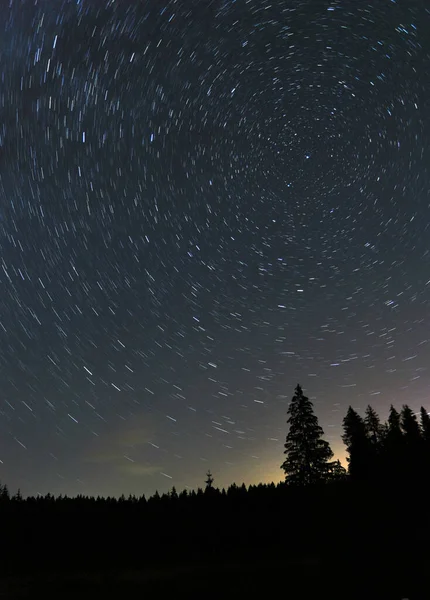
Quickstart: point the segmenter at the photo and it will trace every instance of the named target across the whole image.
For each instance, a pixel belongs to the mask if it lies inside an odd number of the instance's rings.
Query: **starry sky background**
[[[425,0],[326,1],[322,0],[147,0],[0,0],[0,375],[0,479],[25,493],[141,494],[203,484],[207,468],[213,470],[216,485],[280,481],[287,405],[299,381],[311,399],[336,456],[344,457],[340,424],[349,404],[362,411],[369,402],[386,418],[390,403],[429,407],[430,195],[430,8]]]

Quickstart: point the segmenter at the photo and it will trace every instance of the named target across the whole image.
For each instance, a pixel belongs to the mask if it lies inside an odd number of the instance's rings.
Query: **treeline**
[[[348,473],[337,461],[332,461],[333,453],[328,442],[323,438],[324,433],[313,410],[313,404],[303,392],[302,387],[298,384],[288,410],[288,420],[289,430],[286,437],[285,450],[286,458],[281,467],[285,473],[287,484],[301,486],[347,480],[355,482],[378,484],[406,484],[414,482],[426,482],[430,473],[430,417],[425,408],[421,407],[418,417],[407,404],[399,412],[391,405],[387,422],[383,423],[374,408],[368,405],[362,417],[350,406],[343,421],[343,433],[342,438],[347,450]]]
[[[355,481],[365,481],[377,483],[402,482],[406,484],[413,481],[428,480],[430,473],[430,417],[425,408],[421,407],[418,420],[416,415],[408,405],[403,405],[400,413],[391,405],[387,422],[381,423],[379,416],[372,407],[368,405],[363,418],[350,406],[343,422],[344,432],[342,438],[346,446],[348,454],[348,470],[350,478]]]
[[[285,459],[281,466],[285,473],[285,481],[279,484],[235,485],[219,489],[210,471],[198,490],[172,490],[163,494],[121,497],[57,496],[51,495],[23,498],[20,492],[11,494],[5,485],[0,486],[0,515],[2,526],[2,552],[0,570],[17,573],[62,571],[138,569],[142,571],[169,565],[225,562],[252,564],[255,560],[275,564],[294,564],[313,560],[329,578],[334,565],[353,580],[356,572],[360,577],[372,569],[378,578],[386,563],[389,573],[401,572],[405,582],[415,581],[417,567],[422,564],[423,574],[430,559],[429,550],[430,525],[427,519],[409,519],[405,527],[402,520],[406,514],[424,515],[427,509],[426,492],[429,477],[430,419],[424,408],[418,416],[406,405],[398,412],[391,406],[387,422],[383,423],[374,409],[369,406],[362,417],[350,406],[343,421],[343,438],[348,454],[348,470],[335,460],[310,402],[298,385],[288,409],[288,431],[285,444]],[[401,589],[397,578],[392,586]]]
[[[49,493],[45,495],[29,496],[24,499],[20,491],[15,494],[11,495],[7,485],[0,485],[0,506],[13,504],[21,506],[26,505],[37,507],[44,505],[49,507],[73,505],[82,506],[86,505],[97,506],[135,506],[153,508],[168,508],[178,501],[178,503],[197,503],[218,497],[227,501],[244,499],[248,494],[252,496],[274,491],[285,484],[280,483],[276,485],[274,483],[253,485],[247,487],[244,483],[239,486],[234,483],[227,488],[219,489],[207,484],[204,488],[200,487],[195,490],[184,489],[178,493],[174,485],[170,491],[160,495],[158,491],[148,498],[143,494],[139,496],[131,494],[126,497],[123,493],[120,497],[108,496],[90,496],[80,494],[72,497],[64,495],[55,496]],[[206,474],[211,476],[210,472]]]
[[[19,489],[15,494],[11,494],[6,484],[0,484],[0,506],[9,503],[39,506],[44,503],[49,506],[74,503],[81,506],[86,503],[99,506],[132,505],[143,507],[168,507],[174,503],[199,502],[209,498],[231,499],[266,494],[286,485],[291,487],[352,482],[364,482],[376,484],[419,482],[428,478],[430,474],[430,415],[422,406],[418,417],[408,405],[403,405],[400,412],[391,405],[387,421],[383,423],[373,407],[368,404],[363,417],[350,406],[344,419],[342,440],[346,446],[348,469],[343,468],[339,460],[332,461],[333,453],[328,442],[323,439],[324,433],[313,410],[313,404],[303,393],[302,387],[298,384],[288,410],[289,431],[286,437],[285,450],[286,458],[281,467],[285,473],[285,484],[260,484],[247,487],[243,483],[240,487],[234,483],[226,489],[214,488],[214,478],[209,470],[206,476],[205,486],[192,491],[185,489],[179,492],[174,487],[168,492],[161,495],[157,491],[150,497],[132,495],[116,497],[93,497],[81,495],[70,497],[61,495],[56,497],[49,493],[44,496],[30,496],[24,499]]]

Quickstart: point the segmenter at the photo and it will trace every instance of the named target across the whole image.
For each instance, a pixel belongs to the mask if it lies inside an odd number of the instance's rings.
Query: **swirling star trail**
[[[180,1],[12,0],[2,3],[0,19],[0,245],[1,253],[0,340],[0,479],[25,493],[109,494],[148,493],[203,484],[205,470],[212,469],[217,484],[280,480],[287,404],[298,381],[314,401],[317,414],[336,455],[342,456],[341,422],[349,404],[362,411],[370,402],[385,419],[390,404],[428,405],[430,265],[429,240],[430,10],[424,0],[326,1],[294,0]]]

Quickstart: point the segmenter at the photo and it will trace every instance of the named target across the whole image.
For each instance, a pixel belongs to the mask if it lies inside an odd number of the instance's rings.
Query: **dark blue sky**
[[[428,405],[430,264],[428,246],[430,85],[429,10],[423,0],[377,0],[373,2],[254,1],[70,2],[15,0],[2,6],[0,21],[0,375],[0,479],[25,494],[54,493],[129,494],[201,485],[209,467],[219,484],[280,480],[287,404],[298,381],[311,398],[334,452],[342,457],[341,422],[349,403],[362,412],[370,402],[385,419],[390,404]]]

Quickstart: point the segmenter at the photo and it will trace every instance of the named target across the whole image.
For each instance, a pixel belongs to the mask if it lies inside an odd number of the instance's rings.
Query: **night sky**
[[[341,0],[179,0],[163,1],[92,0],[0,0],[0,374],[0,478],[14,492],[19,486],[24,494],[136,494],[203,486],[207,469],[212,469],[216,485],[281,481],[287,407],[298,382],[309,395],[336,456],[344,458],[340,426],[349,404],[362,412],[370,402],[385,420],[390,403],[429,407],[430,311],[430,7],[427,0]]]

